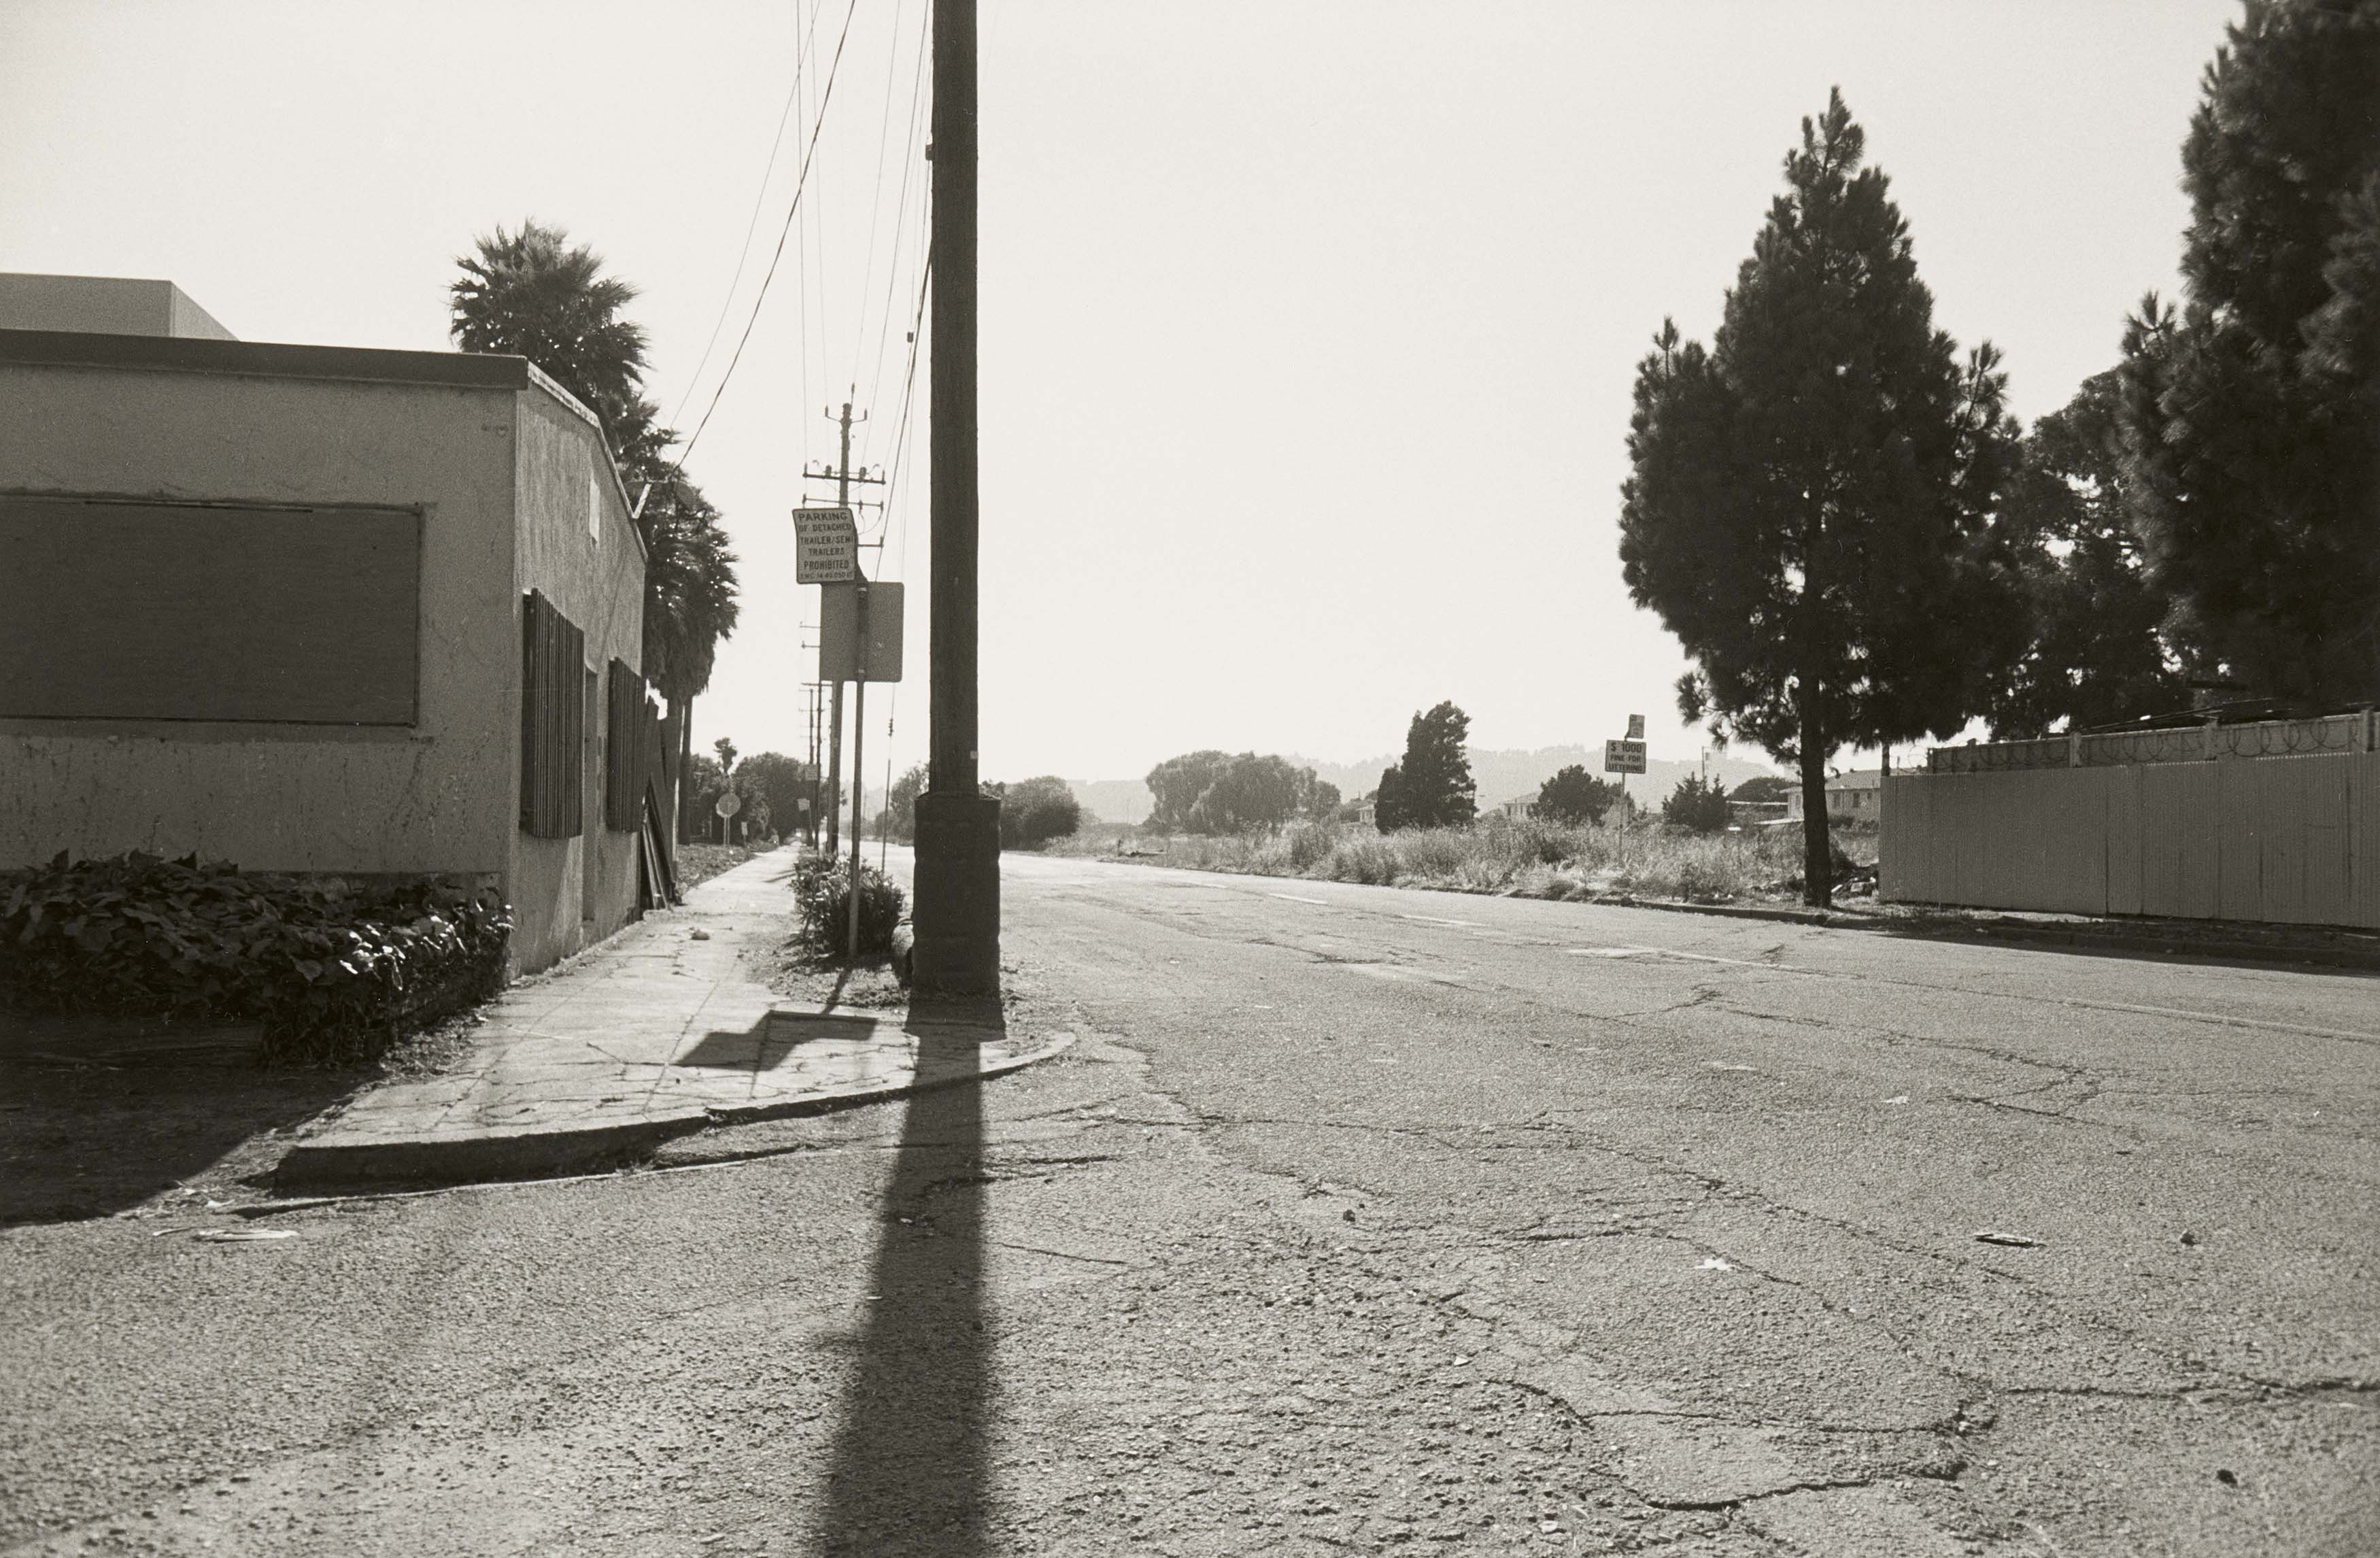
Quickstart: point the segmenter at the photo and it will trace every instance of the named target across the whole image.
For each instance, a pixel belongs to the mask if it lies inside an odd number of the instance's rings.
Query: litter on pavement
[[[208,1242],[237,1243],[278,1241],[298,1236],[295,1231],[244,1228],[211,1228],[196,1230],[192,1237]]]

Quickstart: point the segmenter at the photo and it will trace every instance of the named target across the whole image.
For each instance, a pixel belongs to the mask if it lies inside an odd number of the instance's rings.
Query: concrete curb
[[[355,1138],[341,1141],[298,1142],[280,1162],[272,1176],[277,1189],[379,1185],[455,1185],[478,1181],[533,1178],[623,1165],[648,1154],[662,1143],[714,1126],[833,1112],[996,1078],[1054,1057],[1074,1046],[1075,1035],[1062,1032],[1033,1047],[966,1071],[893,1082],[865,1082],[824,1089],[795,1098],[745,1105],[696,1105],[615,1121],[490,1128],[443,1137]]]
[[[1985,918],[1928,917],[1892,921],[1815,909],[1694,904],[1619,897],[1585,900],[1601,907],[1619,907],[1755,920],[1786,921],[1935,940],[1996,939],[2134,952],[2186,959],[2317,966],[2380,971],[2380,948],[2289,946],[2252,942],[2215,942],[2167,935],[2148,929],[2110,929],[2102,924],[2070,926],[1999,917]]]

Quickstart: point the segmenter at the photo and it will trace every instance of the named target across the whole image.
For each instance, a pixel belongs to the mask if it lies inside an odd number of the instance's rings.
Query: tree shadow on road
[[[362,1068],[258,1067],[254,1029],[0,1011],[0,1227],[102,1216],[139,1205],[169,1187],[201,1175],[222,1182],[269,1164],[279,1154],[275,1134],[289,1129],[349,1094],[375,1074]],[[253,1162],[239,1161],[242,1148],[252,1149]]]
[[[980,1284],[984,1244],[981,1086],[968,1081],[911,1097],[883,1211],[856,1365],[844,1395],[828,1481],[820,1552],[834,1554],[932,1554],[939,1558],[968,1558],[984,1552],[993,1363]],[[1005,1037],[998,1003],[914,1002],[905,1029],[917,1039],[921,1072],[939,1062],[968,1061],[979,1045]]]

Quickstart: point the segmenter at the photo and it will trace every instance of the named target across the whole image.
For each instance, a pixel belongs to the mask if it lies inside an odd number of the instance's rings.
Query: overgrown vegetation
[[[1563,899],[1639,896],[1707,902],[1792,895],[1801,888],[1802,841],[1799,830],[1785,828],[1697,835],[1648,821],[1590,826],[1499,819],[1470,828],[1410,829],[1392,834],[1331,821],[1300,822],[1268,836],[1185,835],[1132,841],[1131,858],[1153,864],[1253,874]],[[1875,863],[1876,837],[1847,833],[1836,847],[1836,879]],[[1087,838],[1060,847],[1064,853],[1123,855]]]
[[[1663,802],[1661,811],[1664,822],[1694,833],[1712,834],[1724,832],[1730,824],[1731,814],[1723,783],[1691,773],[1682,779]]]
[[[795,869],[795,893],[800,923],[800,941],[814,954],[840,956],[849,946],[851,901],[849,864],[810,853]],[[862,957],[888,955],[905,901],[901,888],[879,870],[863,863],[859,869],[860,898],[858,953]]]
[[[361,882],[242,872],[230,864],[139,854],[73,862],[63,853],[46,865],[0,874],[0,993],[30,1007],[257,1021],[262,1027],[266,1059],[282,1063],[373,1059],[410,1029],[492,993],[502,980],[510,915],[495,891],[431,878]]]

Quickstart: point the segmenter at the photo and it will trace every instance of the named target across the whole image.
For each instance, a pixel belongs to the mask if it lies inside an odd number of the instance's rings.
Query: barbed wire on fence
[[[2091,767],[2373,750],[2373,714],[2366,711],[2312,719],[2216,723],[2129,731],[2061,736],[1932,749],[1925,767],[1932,773],[1987,773],[2081,766]]]

